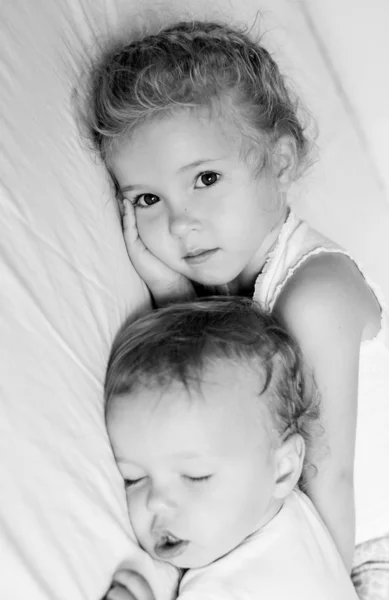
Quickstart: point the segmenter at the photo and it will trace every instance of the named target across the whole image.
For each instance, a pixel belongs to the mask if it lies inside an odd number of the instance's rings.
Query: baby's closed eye
[[[195,476],[183,475],[184,478],[192,483],[203,483],[209,480],[210,480],[213,475],[211,474],[207,475],[201,476]]]
[[[124,484],[126,489],[130,487],[132,487],[139,483],[145,479],[145,477],[140,477],[142,478],[132,479],[124,478]]]

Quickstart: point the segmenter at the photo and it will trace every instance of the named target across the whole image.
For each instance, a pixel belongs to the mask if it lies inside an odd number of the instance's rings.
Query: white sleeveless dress
[[[379,291],[368,281],[382,307],[381,328],[375,338],[361,343],[360,356],[358,403],[355,466],[356,538],[357,544],[389,534],[389,350],[385,342],[386,338],[387,318]],[[308,258],[321,253],[340,253],[350,256],[345,250],[320,234],[299,218],[291,211],[280,233],[276,246],[269,256],[263,271],[257,278],[253,297],[266,308],[272,310],[277,299],[284,286],[294,273]]]

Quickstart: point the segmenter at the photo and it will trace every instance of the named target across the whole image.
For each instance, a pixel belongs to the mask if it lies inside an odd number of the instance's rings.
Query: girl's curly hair
[[[286,135],[294,140],[298,162],[301,168],[310,146],[303,126],[298,117],[298,104],[288,89],[276,63],[266,49],[255,42],[244,32],[216,22],[191,21],[178,23],[163,29],[157,33],[108,50],[92,71],[88,96],[87,125],[92,142],[104,161],[108,163],[115,144],[146,120],[163,116],[176,110],[203,107],[221,110],[224,117],[230,118],[239,128],[250,147],[255,146],[259,136],[264,134],[269,146],[281,136]]]

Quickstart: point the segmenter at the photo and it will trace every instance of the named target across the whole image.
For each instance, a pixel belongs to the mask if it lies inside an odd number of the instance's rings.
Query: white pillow
[[[124,316],[148,299],[145,288],[131,268],[122,239],[120,224],[106,175],[80,140],[69,101],[84,49],[91,43],[94,32],[90,19],[80,3],[38,1],[2,3],[0,17],[2,42],[0,96],[2,124],[0,142],[1,265],[0,332],[1,345],[0,368],[1,411],[0,416],[0,552],[1,560],[0,597],[5,600],[96,600],[104,594],[117,566],[127,558],[150,578],[162,599],[170,597],[170,569],[158,567],[135,543],[129,527],[123,485],[115,464],[104,425],[102,386],[110,343]],[[102,3],[88,2],[96,17],[103,18]]]
[[[102,385],[110,343],[125,315],[149,299],[145,288],[130,266],[122,238],[116,207],[105,173],[79,138],[71,106],[71,93],[93,41],[130,22],[140,12],[137,0],[69,0],[63,3],[38,0],[31,2],[3,2],[0,6],[1,57],[0,62],[0,207],[0,283],[0,479],[1,483],[0,522],[0,597],[9,600],[98,600],[106,590],[115,569],[126,558],[152,581],[160,600],[167,599],[172,588],[171,570],[154,563],[137,547],[129,526],[122,482],[114,462],[104,425]],[[273,49],[302,90],[318,119],[323,141],[322,162],[302,186],[305,194],[297,205],[320,229],[345,244],[367,264],[388,292],[389,282],[385,267],[384,236],[378,235],[389,223],[386,206],[358,138],[316,41],[299,5],[282,0],[261,3],[266,21],[258,20],[262,30],[272,30],[263,41]],[[220,6],[226,15],[226,2],[166,0],[170,11],[181,14],[184,6],[194,6],[193,14],[214,16]],[[259,6],[257,0],[230,0],[227,9],[252,23]],[[142,6],[155,8],[155,2],[144,1]]]

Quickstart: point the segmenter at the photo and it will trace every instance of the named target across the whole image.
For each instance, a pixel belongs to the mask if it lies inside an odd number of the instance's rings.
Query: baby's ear
[[[280,137],[274,145],[272,151],[272,163],[273,173],[281,186],[286,189],[295,179],[297,171],[297,153],[295,141],[291,136],[284,135]]]
[[[276,476],[274,497],[281,499],[286,498],[296,485],[301,475],[305,453],[305,442],[301,435],[296,433],[287,438],[276,451]]]

